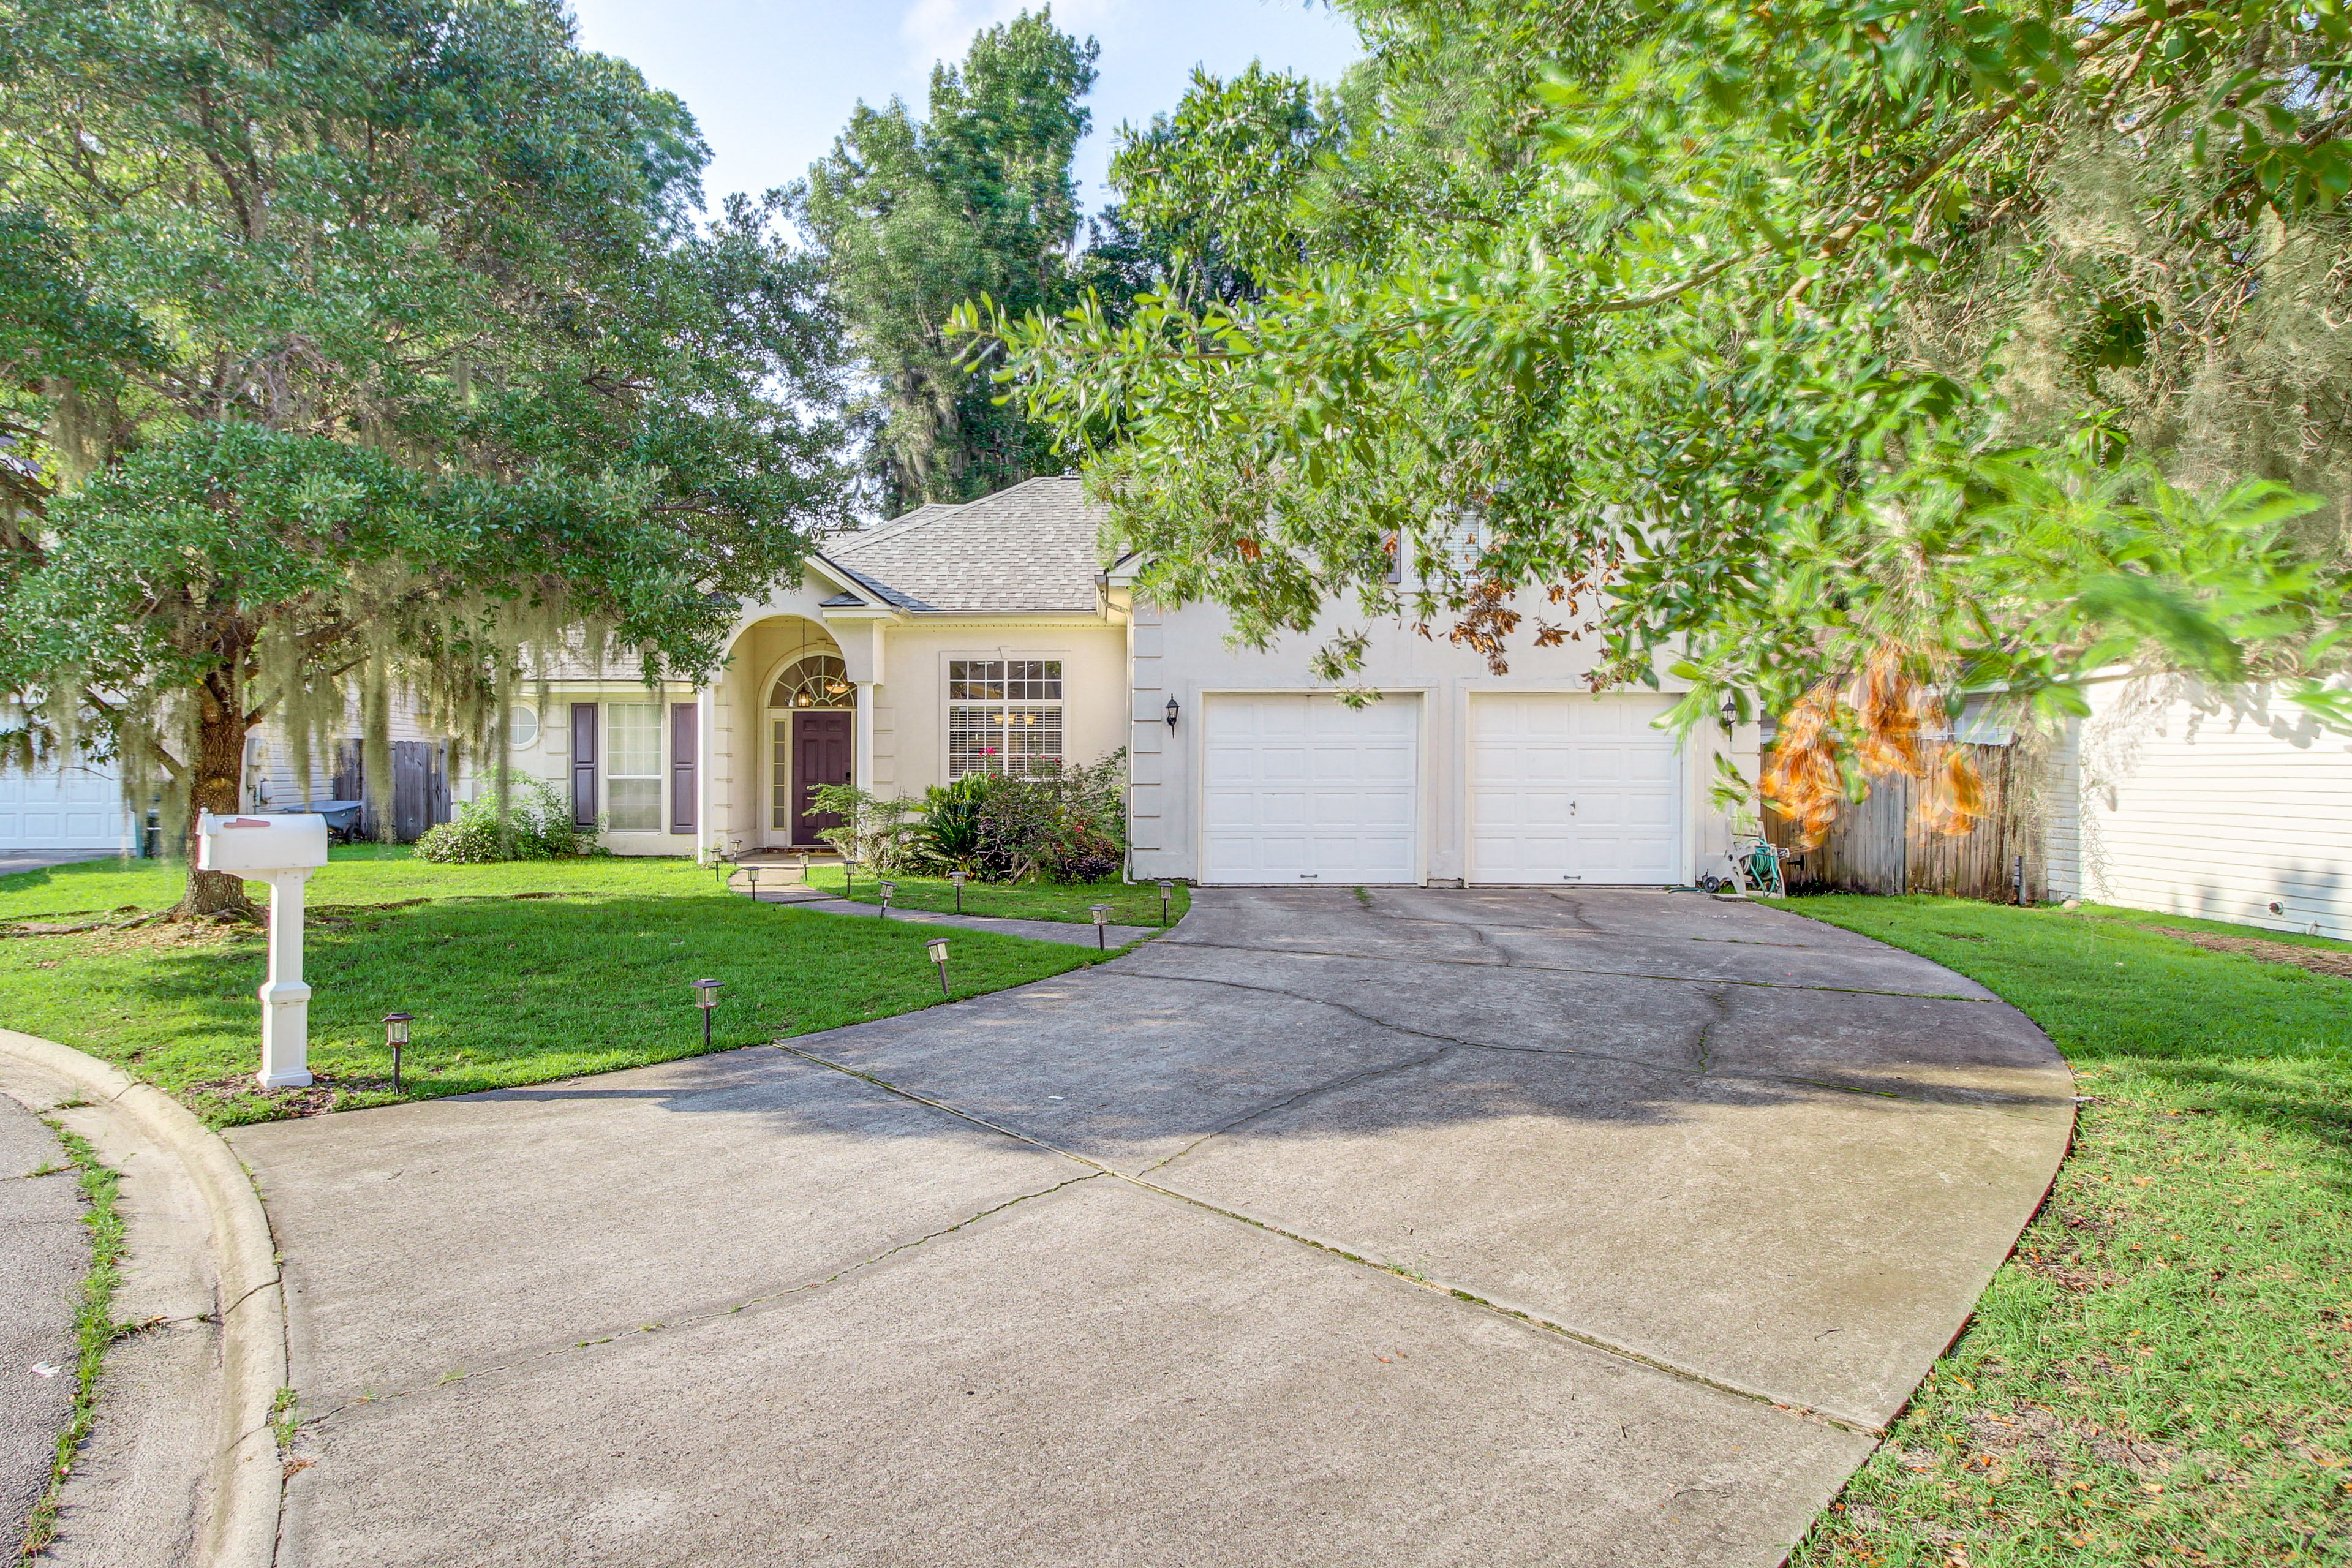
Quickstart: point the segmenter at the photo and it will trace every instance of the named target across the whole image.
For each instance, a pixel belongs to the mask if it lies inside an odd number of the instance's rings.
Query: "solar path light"
[[[949,944],[945,938],[929,939],[927,944],[929,955],[937,967],[941,986],[943,998],[950,998],[946,972]]]
[[[1098,948],[1107,951],[1107,931],[1111,907],[1108,903],[1095,903],[1088,906],[1097,934]]]
[[[1164,930],[1171,922],[1170,911],[1172,895],[1173,882],[1171,879],[1159,879],[1157,884],[1163,907],[1163,916],[1162,924]]]
[[[887,919],[890,900],[897,891],[897,885],[895,881],[882,880],[877,883],[881,901],[877,918]]]
[[[760,901],[758,887],[761,867],[756,863],[751,863],[745,868],[751,889],[751,895],[754,901]]]
[[[961,896],[968,876],[968,872],[959,869],[949,872],[949,879],[953,886],[955,901],[954,906],[956,913],[961,914]]]
[[[707,1050],[711,1045],[711,1017],[718,1002],[722,982],[714,978],[700,978],[692,982],[695,994],[695,1004],[701,1013],[705,1046]]]
[[[383,1021],[385,1028],[386,1042],[393,1058],[393,1086],[396,1093],[404,1091],[402,1069],[403,1052],[410,1038],[410,1026],[415,1016],[404,1012],[394,1012],[385,1016]]]

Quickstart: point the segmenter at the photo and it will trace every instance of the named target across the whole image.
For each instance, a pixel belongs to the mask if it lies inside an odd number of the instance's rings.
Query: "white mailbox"
[[[328,832],[325,816],[314,814],[218,816],[206,812],[199,820],[199,868],[205,870],[265,873],[270,870],[320,868],[328,864]]]
[[[271,887],[268,977],[257,992],[262,1006],[262,1061],[257,1081],[266,1089],[309,1086],[314,1080],[307,1067],[307,1009],[311,989],[302,981],[303,887],[314,869],[328,864],[328,831],[324,816],[314,814],[219,816],[205,812],[198,822],[198,868],[204,870],[236,874],[268,882]]]

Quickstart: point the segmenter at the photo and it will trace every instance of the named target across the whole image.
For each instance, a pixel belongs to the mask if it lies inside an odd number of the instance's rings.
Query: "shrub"
[[[989,881],[1094,881],[1118,870],[1124,855],[1125,750],[1094,763],[1030,779],[970,773],[949,785],[929,787],[921,801],[885,800],[849,785],[823,785],[812,797],[814,809],[841,816],[841,824],[822,835],[848,858],[875,870],[965,871]]]
[[[898,869],[905,858],[909,830],[902,819],[914,805],[904,799],[883,800],[866,790],[846,784],[830,784],[818,787],[810,797],[814,812],[839,816],[841,822],[820,835],[848,860],[880,872]]]
[[[1042,878],[1066,882],[1092,882],[1118,869],[1124,854],[1124,753],[1123,750],[1098,763],[1032,778],[969,775],[946,790],[932,791],[919,832],[928,837],[929,854],[943,861],[950,859],[949,833],[960,843],[970,821],[969,868],[990,880],[1026,881]]]
[[[983,773],[969,773],[948,786],[932,786],[926,791],[921,817],[909,839],[910,852],[927,868],[980,874],[982,869],[982,809],[992,777]]]
[[[415,841],[415,853],[418,858],[435,862],[477,864],[501,861],[575,858],[603,853],[595,839],[603,822],[590,828],[575,825],[569,805],[546,780],[511,780],[503,823],[495,796],[483,796],[460,804],[452,821],[431,827]]]

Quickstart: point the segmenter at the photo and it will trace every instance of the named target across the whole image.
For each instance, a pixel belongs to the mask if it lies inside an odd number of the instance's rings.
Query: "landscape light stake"
[[[968,873],[962,870],[950,871],[949,877],[953,886],[955,913],[962,914],[961,897]]]
[[[700,978],[692,982],[696,1005],[701,1012],[706,1051],[710,1047],[712,1013],[718,1002],[721,982],[714,978]]]
[[[1098,949],[1107,951],[1107,931],[1111,907],[1108,903],[1096,903],[1088,906],[1097,932]]]
[[[810,884],[811,857],[807,851],[802,851],[799,856],[800,882],[805,887]]]
[[[404,1092],[402,1068],[403,1053],[410,1036],[409,1025],[414,1021],[414,1016],[404,1012],[395,1012],[386,1015],[383,1021],[385,1028],[387,1044],[393,1055],[393,1086],[396,1093]]]
[[[1165,930],[1171,923],[1171,905],[1173,883],[1171,879],[1160,879],[1157,885],[1162,900],[1163,910],[1162,926]]]
[[[929,939],[927,944],[929,956],[937,967],[941,986],[943,998],[951,999],[946,972],[949,944],[945,938]]]
[[[890,900],[897,891],[897,885],[894,881],[883,880],[877,883],[881,901],[877,918],[887,919]]]
[[[756,862],[745,868],[750,882],[751,898],[755,902],[760,901],[758,888],[760,873],[761,868]]]

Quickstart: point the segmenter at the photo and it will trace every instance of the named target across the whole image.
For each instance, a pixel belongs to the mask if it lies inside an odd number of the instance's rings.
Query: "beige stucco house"
[[[545,710],[519,716],[514,763],[567,790],[583,821],[602,815],[616,853],[678,855],[820,845],[806,797],[817,784],[837,780],[909,797],[971,770],[1020,772],[1130,752],[1130,874],[1223,883],[1303,885],[1397,883],[1677,884],[1720,867],[1729,826],[1707,799],[1715,748],[1738,748],[1752,777],[1756,737],[1708,726],[1687,746],[1653,725],[1674,692],[1588,690],[1588,650],[1513,646],[1510,675],[1496,678],[1471,650],[1377,626],[1362,679],[1379,700],[1350,709],[1311,679],[1307,664],[1325,627],[1263,651],[1229,647],[1225,616],[1213,605],[1164,609],[1135,595],[1135,562],[1104,563],[1097,543],[1102,517],[1074,479],[1037,479],[963,506],[935,505],[825,543],[799,584],[742,606],[715,682],[653,690],[625,676],[552,682]]]

